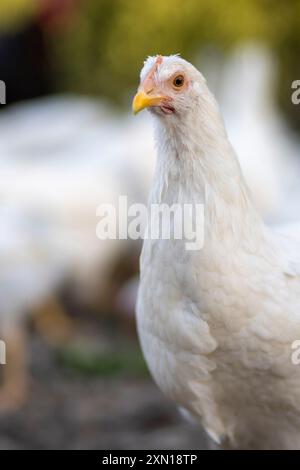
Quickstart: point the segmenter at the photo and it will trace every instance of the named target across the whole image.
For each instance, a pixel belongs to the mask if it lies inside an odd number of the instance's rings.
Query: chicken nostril
[[[151,94],[153,92],[153,88],[150,89],[145,91],[147,95]]]

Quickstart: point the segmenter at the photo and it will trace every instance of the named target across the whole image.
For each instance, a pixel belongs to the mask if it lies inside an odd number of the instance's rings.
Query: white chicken
[[[119,259],[127,256],[130,260],[132,243],[127,240],[99,240],[96,236],[96,229],[99,219],[96,215],[97,207],[101,204],[112,204],[117,208],[119,195],[127,195],[129,204],[136,202],[145,202],[153,173],[153,151],[148,127],[144,122],[140,123],[138,137],[131,117],[126,116],[116,117],[109,108],[101,103],[79,98],[58,96],[53,98],[42,99],[30,104],[14,106],[0,116],[0,161],[2,177],[0,187],[0,197],[3,201],[16,206],[25,214],[29,212],[46,221],[47,229],[51,227],[59,242],[56,249],[68,263],[69,284],[73,295],[80,301],[89,303],[110,296],[108,286],[111,281],[110,275]],[[149,157],[143,161],[139,158],[140,144]],[[133,249],[139,250],[138,244]]]
[[[300,160],[298,156],[300,152],[300,144],[299,140],[286,123],[276,104],[276,84],[278,80],[278,71],[277,62],[272,50],[262,43],[250,41],[242,43],[235,47],[230,54],[222,55],[210,50],[204,50],[201,56],[201,67],[220,105],[229,138],[237,154],[243,174],[252,194],[253,201],[262,217],[269,222],[276,223],[297,220],[299,213],[299,190],[298,179],[300,171]]]
[[[300,233],[292,229],[280,234],[268,228],[263,222],[254,207],[237,159],[226,134],[216,101],[210,92],[202,75],[196,68],[178,56],[147,58],[141,73],[141,83],[133,102],[133,110],[137,112],[144,108],[150,108],[154,119],[157,148],[157,165],[150,197],[150,210],[153,204],[204,204],[204,224],[196,227],[205,231],[203,249],[187,250],[186,240],[173,237],[169,239],[145,239],[141,260],[141,276],[137,310],[138,329],[144,354],[154,378],[164,393],[202,424],[211,438],[224,448],[245,449],[300,449],[300,368],[291,360],[293,341],[300,339]]]
[[[300,152],[300,144],[286,124],[276,105],[276,93],[275,86],[278,76],[278,69],[275,57],[270,49],[258,43],[245,43],[236,48],[226,61],[222,72],[217,96],[222,110],[226,127],[231,141],[239,159],[243,173],[252,193],[256,205],[259,211],[266,219],[275,223],[279,221],[294,220],[299,216],[299,199],[298,180],[300,169],[300,163],[297,157]]]
[[[107,107],[89,100],[70,97],[54,97],[12,106],[0,114],[0,165],[1,169],[0,198],[0,339],[6,341],[7,365],[2,368],[3,376],[0,389],[0,411],[18,407],[25,400],[28,380],[26,330],[28,317],[33,319],[37,328],[52,341],[64,340],[71,331],[70,319],[66,317],[56,295],[58,290],[67,285],[69,292],[77,301],[92,304],[97,301],[97,307],[104,310],[107,305],[113,307],[111,293],[115,288],[112,278],[116,264],[125,258],[130,261],[138,256],[139,244],[132,246],[132,242],[127,240],[99,240],[96,235],[97,222],[96,209],[100,203],[118,205],[118,195],[127,195],[129,202],[145,202],[152,174],[151,147],[148,126],[141,122],[137,139],[131,116],[117,119]],[[150,158],[144,160],[139,159],[139,147],[142,141],[145,152],[151,152]]]

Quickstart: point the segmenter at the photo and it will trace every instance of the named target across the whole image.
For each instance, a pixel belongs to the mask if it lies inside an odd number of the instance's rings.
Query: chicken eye
[[[175,77],[173,81],[173,85],[178,88],[182,87],[184,83],[184,79],[183,75],[179,75]]]

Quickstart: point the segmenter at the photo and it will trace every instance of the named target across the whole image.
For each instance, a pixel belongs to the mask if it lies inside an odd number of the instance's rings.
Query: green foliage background
[[[6,31],[15,28],[19,27],[31,18],[36,12],[38,8],[38,4],[36,0],[0,0],[0,31]]]

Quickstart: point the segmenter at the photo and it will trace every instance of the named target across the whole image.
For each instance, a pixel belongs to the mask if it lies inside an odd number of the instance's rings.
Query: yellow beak
[[[160,104],[164,98],[163,96],[152,96],[147,94],[143,91],[141,90],[136,94],[133,100],[132,107],[134,114],[136,114],[142,110],[148,107],[152,106],[156,106]]]

